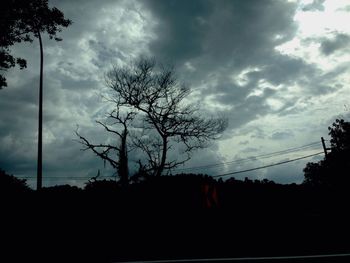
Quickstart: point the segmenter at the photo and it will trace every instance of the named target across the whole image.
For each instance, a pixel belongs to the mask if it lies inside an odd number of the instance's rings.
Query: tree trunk
[[[124,186],[128,184],[128,165],[127,146],[126,140],[127,138],[127,130],[124,130],[121,137],[121,144],[119,152],[119,156],[118,173],[120,177],[121,184]]]
[[[40,47],[40,76],[39,97],[39,103],[38,124],[38,149],[37,170],[37,190],[40,190],[42,187],[42,130],[43,114],[42,116],[43,108],[43,59],[44,61],[43,54],[43,48],[41,36],[40,32],[38,30],[38,35]]]
[[[168,140],[167,142],[167,137],[163,137],[163,147],[162,151],[161,162],[157,170],[156,175],[157,176],[161,176],[162,172],[163,172],[166,160],[167,150],[167,146]]]

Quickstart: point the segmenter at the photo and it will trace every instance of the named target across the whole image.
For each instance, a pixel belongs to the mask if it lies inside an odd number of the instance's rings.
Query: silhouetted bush
[[[64,195],[67,194],[77,194],[82,192],[83,191],[82,189],[77,187],[78,186],[73,186],[66,184],[64,185],[59,185],[48,187],[46,187],[42,188],[41,192],[45,193],[60,194]]]
[[[331,144],[330,153],[322,160],[316,163],[309,162],[304,169],[304,184],[311,186],[321,187],[342,188],[346,188],[350,186],[350,176],[349,178],[350,170],[350,122],[346,122],[342,120],[337,119],[332,125],[331,127],[328,127],[331,138],[330,142]]]
[[[31,190],[27,184],[25,179],[19,179],[12,175],[7,174],[6,172],[1,169],[0,170],[0,193],[21,193],[30,192]]]
[[[105,180],[92,180],[87,183],[86,184],[84,190],[89,193],[96,193],[107,194],[116,193],[120,188],[120,183],[113,180],[109,180],[103,179]]]

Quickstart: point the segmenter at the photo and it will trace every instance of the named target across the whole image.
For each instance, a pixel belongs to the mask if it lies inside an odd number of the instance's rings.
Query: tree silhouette
[[[38,178],[37,183],[37,190],[41,189],[42,185],[42,118],[43,96],[43,46],[41,34],[46,32],[50,38],[60,42],[62,40],[55,35],[62,30],[62,27],[68,27],[72,22],[69,20],[64,18],[64,14],[57,8],[49,8],[48,4],[48,0],[6,0],[2,4],[3,10],[1,11],[0,44],[1,48],[0,55],[0,69],[5,70],[9,68],[14,67],[16,63],[22,68],[26,67],[26,61],[21,58],[14,58],[10,53],[9,47],[16,43],[25,42],[32,42],[34,37],[39,39],[40,53],[40,75],[39,98],[38,145],[38,163],[37,174]],[[7,85],[5,77],[0,74],[0,88]]]
[[[157,66],[156,62],[152,59],[142,58],[130,66],[120,67],[115,67],[107,74],[106,78],[108,86],[114,91],[114,97],[118,100],[120,104],[136,111],[141,116],[142,120],[141,134],[134,136],[134,144],[143,151],[145,152],[148,158],[148,169],[153,175],[160,176],[165,169],[173,168],[189,160],[191,152],[196,149],[205,147],[210,140],[217,139],[220,133],[226,128],[227,120],[223,118],[214,118],[206,119],[198,115],[199,109],[190,103],[185,103],[185,99],[190,95],[191,91],[189,87],[181,84],[176,77],[175,70],[171,67]],[[181,143],[184,147],[185,158],[181,160],[167,160],[167,153],[173,146],[172,142]]]
[[[28,192],[31,190],[27,184],[25,179],[19,179],[12,175],[7,174],[6,172],[1,169],[0,170],[0,193],[23,193]]]
[[[90,149],[98,156],[105,161],[106,161],[115,169],[116,169],[122,185],[128,184],[129,179],[128,162],[128,158],[127,139],[129,132],[129,126],[132,122],[135,117],[136,113],[132,111],[126,112],[122,112],[122,107],[119,101],[115,99],[115,109],[110,112],[107,119],[112,122],[111,124],[100,122],[102,121],[95,121],[99,124],[104,127],[105,130],[113,135],[118,137],[119,141],[118,145],[108,143],[100,144],[96,144],[90,143],[88,139],[80,134],[77,130],[76,133],[80,140],[79,142],[85,146],[84,150]],[[123,128],[121,130],[115,129],[110,126],[120,126]],[[117,159],[114,157],[117,156]]]
[[[344,186],[349,186],[350,180],[348,174],[350,170],[350,123],[345,121],[342,119],[336,119],[332,126],[328,128],[331,138],[330,142],[331,144],[330,151],[324,159],[317,163],[308,163],[304,169],[304,183],[309,185],[320,186],[320,185],[327,186],[337,187]]]
[[[10,47],[16,43],[27,42],[33,42],[33,38],[41,38],[41,32],[47,32],[50,38],[58,41],[62,40],[56,36],[57,32],[60,32],[62,27],[66,27],[70,25],[71,21],[64,18],[63,13],[55,7],[50,9],[47,0],[6,0],[2,2],[1,7],[0,42],[1,51],[0,52],[0,69],[4,71],[18,64],[22,70],[26,65],[26,60],[22,58],[16,58],[11,55]],[[1,80],[0,84],[0,88],[7,86],[6,80],[4,76],[0,75]]]
[[[314,186],[319,186],[323,185],[328,184],[327,180],[328,178],[326,170],[326,165],[324,160],[321,161],[316,163],[311,162],[307,163],[305,168],[303,169],[304,173],[304,179],[303,183],[307,185]]]
[[[342,119],[336,119],[336,120],[332,125],[332,127],[329,127],[329,135],[333,138],[330,140],[331,144],[331,149],[333,154],[345,154],[349,152],[350,148],[350,122],[346,122]]]

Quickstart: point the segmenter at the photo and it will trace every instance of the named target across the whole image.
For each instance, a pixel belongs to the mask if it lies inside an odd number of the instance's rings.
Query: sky
[[[175,66],[179,80],[193,89],[192,100],[201,101],[202,116],[226,116],[229,122],[228,127],[219,140],[211,143],[208,148],[197,151],[188,163],[175,172],[192,172],[218,175],[290,160],[322,151],[321,138],[329,139],[327,127],[337,118],[350,119],[350,0],[248,0],[176,0],[100,0],[51,0],[50,5],[58,8],[74,23],[58,35],[64,39],[57,43],[44,36],[44,64],[43,185],[68,184],[83,186],[86,178],[95,176],[99,169],[102,177],[112,176],[113,170],[91,152],[82,150],[75,133],[78,126],[80,133],[96,144],[112,139],[94,121],[104,119],[111,106],[100,97],[105,90],[104,76],[113,65],[122,66],[142,56],[153,57],[159,62]],[[39,70],[39,41],[17,44],[11,48],[13,55],[27,59],[28,69],[21,70],[14,68],[5,73],[9,86],[0,91],[0,168],[19,177],[28,177],[28,184],[34,186],[36,173]],[[235,178],[268,179],[280,183],[301,183],[303,179],[303,169],[308,161],[319,161],[324,155],[319,155],[297,161],[244,173],[234,174]],[[139,154],[130,152],[130,165],[132,173]],[[261,158],[251,158],[265,154],[283,151],[292,148],[300,149]],[[169,157],[179,156],[176,148]]]

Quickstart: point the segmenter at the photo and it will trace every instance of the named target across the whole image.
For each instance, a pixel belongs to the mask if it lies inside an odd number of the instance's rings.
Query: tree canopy
[[[304,183],[309,185],[320,186],[331,186],[329,187],[349,186],[350,182],[349,172],[350,170],[350,123],[342,119],[337,119],[328,129],[331,137],[330,144],[331,144],[330,151],[324,159],[316,163],[309,162],[304,169]]]
[[[28,192],[31,190],[27,184],[25,179],[20,179],[12,175],[8,174],[3,170],[0,167],[0,193],[21,193]]]
[[[67,27],[72,23],[69,19],[65,19],[64,14],[58,9],[54,7],[50,8],[48,5],[48,0],[6,0],[1,3],[0,43],[0,70],[5,71],[10,68],[15,67],[16,63],[22,69],[26,67],[26,59],[15,57],[11,54],[10,47],[16,43],[27,42],[32,42],[34,38],[38,38],[41,32],[45,32],[49,35],[50,39],[61,40],[56,34],[61,31],[63,27]],[[6,78],[1,73],[0,78],[0,88],[7,86]]]

